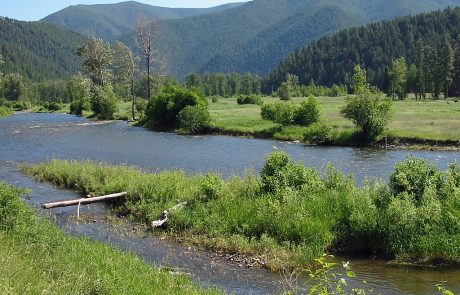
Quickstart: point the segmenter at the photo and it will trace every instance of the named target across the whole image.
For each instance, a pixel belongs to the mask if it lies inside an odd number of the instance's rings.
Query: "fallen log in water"
[[[107,195],[97,197],[85,198],[78,199],[74,200],[60,201],[51,203],[43,204],[41,208],[48,209],[60,207],[63,207],[79,205],[91,204],[92,203],[106,201],[115,199],[126,196],[128,194],[125,192],[120,192],[122,193],[118,193]]]

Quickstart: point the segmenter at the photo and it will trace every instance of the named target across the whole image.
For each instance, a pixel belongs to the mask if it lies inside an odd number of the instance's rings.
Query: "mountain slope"
[[[307,47],[298,50],[289,56],[273,70],[265,82],[266,91],[279,86],[284,79],[287,73],[298,75],[301,83],[306,84],[313,80],[322,85],[343,84],[350,84],[354,65],[359,64],[366,68],[370,83],[382,89],[388,88],[388,71],[394,59],[405,57],[408,64],[423,64],[423,68],[428,65],[427,71],[437,70],[431,65],[442,56],[444,36],[449,35],[453,46],[460,40],[460,7],[413,16],[402,17],[391,21],[376,23],[365,26],[346,29],[334,34],[310,43]],[[420,61],[420,50],[424,50],[425,62]]]
[[[385,19],[390,19],[400,16],[438,9],[458,1],[404,0],[376,0],[372,1],[352,0],[344,1],[330,0],[310,1],[301,9],[296,9],[296,13],[263,31],[247,42],[229,48],[212,57],[205,65],[200,68],[198,72],[217,72],[221,71],[228,72],[244,72],[248,71],[260,74],[265,74],[277,65],[279,61],[298,48],[304,46],[310,41],[332,32],[348,27]]]
[[[157,43],[162,56],[167,57],[169,73],[181,79],[191,72],[244,72],[248,71],[259,74],[266,74],[290,53],[298,48],[303,47],[311,41],[327,34],[348,27],[396,17],[444,8],[450,5],[458,5],[458,0],[298,0],[253,0],[242,5],[213,13],[176,19],[162,20],[158,22],[160,36]],[[120,38],[127,44],[135,44],[134,34],[130,32]],[[84,26],[73,28],[64,18],[62,23],[67,27],[81,32],[85,30]],[[109,17],[106,22],[113,21],[113,17]],[[102,23],[99,27],[105,27]]]
[[[178,19],[188,17],[218,12],[241,5],[241,3],[232,3],[209,8],[176,8],[158,7],[131,1],[114,4],[78,5],[69,7],[45,17],[43,21],[55,24],[85,35],[95,35],[107,40],[113,40],[122,34],[126,34],[132,31],[136,17],[141,15],[154,20]]]
[[[85,38],[82,36],[51,24],[39,22],[26,22],[5,18],[0,18],[0,54],[4,56],[5,62],[2,67],[4,73],[17,72],[30,79],[36,81],[50,79],[57,79],[68,78],[79,69],[81,62],[76,53],[78,47],[84,43]]]

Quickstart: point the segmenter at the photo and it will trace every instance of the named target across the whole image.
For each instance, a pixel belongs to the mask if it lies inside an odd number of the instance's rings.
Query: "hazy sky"
[[[11,18],[30,21],[33,20],[39,20],[52,13],[71,5],[84,4],[98,4],[123,2],[123,0],[0,0],[0,16],[5,16]],[[210,7],[231,2],[244,2],[248,0],[137,0],[137,2],[158,6],[171,7]]]

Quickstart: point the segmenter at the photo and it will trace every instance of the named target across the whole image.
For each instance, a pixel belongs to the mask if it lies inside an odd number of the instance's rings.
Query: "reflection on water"
[[[20,114],[0,120],[0,178],[14,184],[33,189],[29,202],[36,207],[45,202],[80,197],[74,192],[58,190],[47,184],[38,183],[23,176],[18,172],[16,164],[22,162],[38,162],[54,158],[84,160],[88,159],[119,164],[135,165],[149,171],[169,169],[182,169],[190,173],[216,171],[224,175],[241,174],[244,169],[260,170],[265,157],[274,148],[285,151],[306,165],[325,170],[325,163],[330,163],[347,173],[352,173],[360,184],[367,177],[387,178],[393,169],[393,165],[411,155],[435,161],[444,169],[452,162],[460,159],[460,154],[451,152],[397,151],[335,147],[306,147],[299,144],[253,139],[247,139],[219,136],[179,136],[174,134],[153,132],[140,128],[128,127],[125,122],[95,123],[82,118],[59,114]],[[178,267],[191,274],[194,280],[207,286],[216,285],[236,294],[272,294],[280,290],[283,280],[279,275],[256,269],[241,268],[210,253],[198,251],[184,246],[154,238],[126,237],[121,231],[108,229],[104,222],[86,223],[75,223],[67,218],[75,214],[75,208],[61,208],[52,211],[60,225],[73,234],[88,236],[95,239],[113,243],[122,249],[134,251],[146,261],[158,266]],[[433,286],[440,281],[450,281],[449,287],[456,293],[460,293],[460,268],[416,268],[387,266],[385,262],[362,259],[351,259],[351,264],[359,279],[368,281],[367,288],[375,288],[377,294],[434,294]],[[92,205],[84,209],[92,214],[101,214],[106,211],[100,205]]]

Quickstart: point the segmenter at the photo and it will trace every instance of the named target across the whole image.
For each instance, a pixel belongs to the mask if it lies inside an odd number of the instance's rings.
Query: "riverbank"
[[[182,172],[173,171],[154,174],[146,174],[135,168],[119,167],[102,164],[59,161],[24,167],[24,171],[42,181],[49,181],[57,185],[96,195],[127,191],[129,196],[117,207],[134,218],[147,224],[160,218],[163,211],[182,202],[188,202],[184,208],[170,212],[168,229],[161,234],[215,250],[252,257],[248,264],[260,264],[272,270],[278,270],[307,267],[325,252],[334,253],[357,253],[388,258],[406,262],[459,264],[460,260],[460,249],[454,246],[460,244],[460,167],[454,165],[447,171],[442,171],[424,162],[413,159],[399,165],[388,184],[374,184],[358,188],[351,178],[331,168],[322,179],[316,171],[294,163],[282,153],[275,153],[269,157],[260,176],[252,175],[225,180],[214,174],[189,176]]]
[[[21,191],[0,181],[0,261],[0,293],[5,294],[40,294],[44,293],[57,294],[222,294],[214,290],[205,290],[192,284],[188,277],[181,275],[173,275],[168,272],[153,268],[140,260],[137,256],[129,253],[123,253],[104,244],[86,239],[70,237],[52,223],[48,218],[39,216],[20,199]]]
[[[0,106],[0,118],[8,117],[9,116],[13,114],[14,113],[12,109],[4,106]]]

